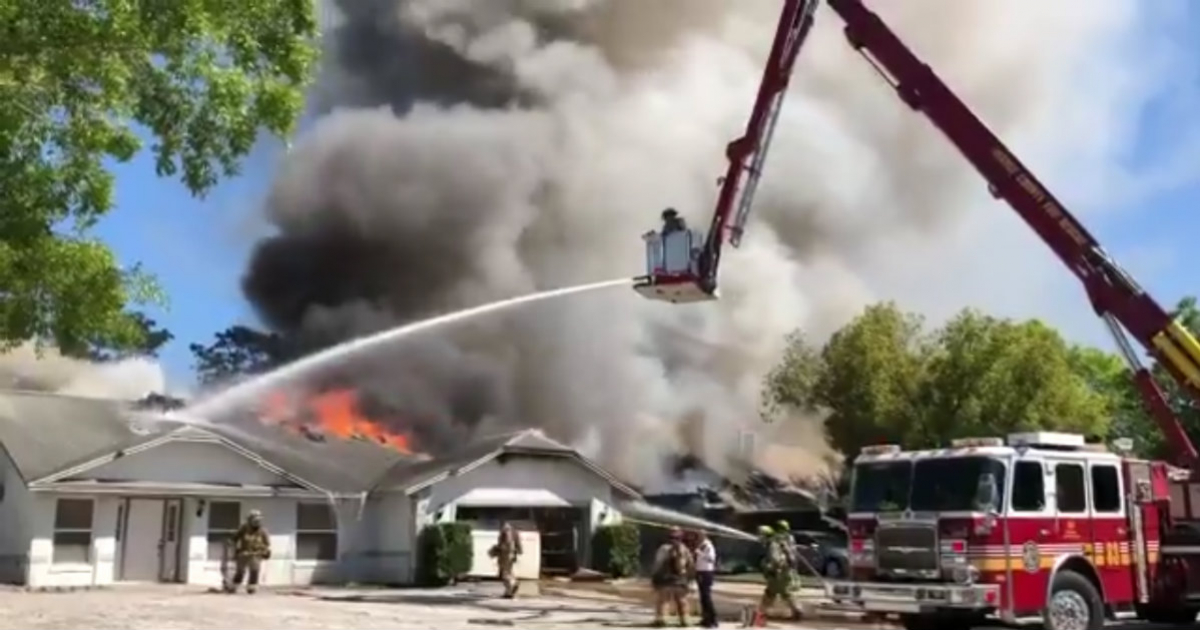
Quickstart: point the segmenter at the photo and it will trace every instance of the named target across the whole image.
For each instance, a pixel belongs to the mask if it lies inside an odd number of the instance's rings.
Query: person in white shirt
[[[695,555],[695,567],[701,613],[700,626],[706,628],[714,628],[718,627],[716,612],[712,597],[712,591],[717,560],[715,546],[704,531],[699,531]]]

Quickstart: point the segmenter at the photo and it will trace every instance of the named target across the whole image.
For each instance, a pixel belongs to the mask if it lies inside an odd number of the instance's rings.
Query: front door
[[[160,543],[162,539],[164,510],[164,501],[160,499],[129,499],[126,511],[126,526],[123,533],[121,579],[125,581],[158,582],[160,574]]]
[[[1049,561],[1053,562],[1057,557],[1068,554],[1084,555],[1093,549],[1094,536],[1091,515],[1091,502],[1088,490],[1088,469],[1085,461],[1065,458],[1046,462],[1053,468],[1055,495],[1055,539],[1048,549]]]
[[[182,499],[167,499],[164,504],[161,537],[161,557],[159,580],[165,582],[181,582],[180,567],[180,544],[182,517]]]
[[[1131,564],[1130,529],[1127,516],[1121,472],[1117,461],[1091,461],[1088,470],[1092,501],[1092,561],[1099,574],[1105,598],[1111,603],[1132,601],[1134,597],[1134,573],[1130,571]]]
[[[1005,600],[1017,617],[1039,614],[1044,605],[1049,573],[1045,556],[1054,539],[1055,514],[1052,493],[1052,466],[1038,458],[1021,455],[1014,459],[1009,509],[1003,523],[1008,529],[1008,544],[1003,551],[1006,573],[1002,590]]]

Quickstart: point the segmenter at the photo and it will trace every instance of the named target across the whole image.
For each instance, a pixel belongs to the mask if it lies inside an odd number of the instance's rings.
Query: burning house
[[[251,509],[260,511],[271,536],[274,554],[265,564],[263,582],[274,585],[341,582],[408,583],[414,579],[416,534],[429,523],[453,520],[474,522],[477,532],[489,532],[502,520],[519,521],[536,538],[532,572],[572,571],[587,562],[593,528],[622,519],[621,503],[641,498],[638,492],[571,448],[535,430],[512,431],[470,441],[432,457],[420,454],[408,435],[388,430],[361,414],[353,392],[335,391],[304,401],[270,398],[256,421],[217,423],[137,409],[117,402],[28,392],[0,392],[0,581],[34,587],[87,586],[121,582],[172,582],[215,586],[221,582],[226,542]],[[170,401],[157,400],[151,407],[171,407]]]

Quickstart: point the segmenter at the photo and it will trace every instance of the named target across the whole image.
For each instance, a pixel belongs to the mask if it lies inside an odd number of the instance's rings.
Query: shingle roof
[[[158,435],[136,433],[128,424],[122,405],[117,402],[33,392],[2,392],[0,396],[0,444],[4,447],[23,479],[32,481],[68,467],[115,451],[127,446],[154,439]]]
[[[7,451],[23,479],[30,482],[127,448],[155,440],[188,424],[177,418],[171,421],[136,422],[139,417],[152,417],[146,413],[132,411],[122,402],[31,392],[0,392],[0,443]],[[236,444],[294,475],[323,489],[335,492],[359,492],[367,490],[385,471],[410,457],[370,442],[332,439],[320,443],[254,421],[236,424],[203,424],[198,427]]]
[[[236,424],[204,424],[200,428],[216,434],[249,450],[291,474],[326,490],[339,493],[363,492],[367,490],[387,471],[397,464],[419,459],[372,442],[356,439],[339,439],[328,436],[324,441],[316,442],[298,434],[256,422]]]
[[[387,472],[374,486],[374,491],[401,490],[411,492],[457,471],[485,463],[504,454],[527,454],[550,455],[572,458],[602,477],[627,496],[641,498],[636,491],[574,449],[548,437],[538,429],[528,429],[520,431],[501,434],[477,440],[447,457],[421,462],[400,463]]]
[[[629,496],[638,497],[638,493],[570,447],[546,436],[539,430],[530,429],[486,437],[473,442],[446,457],[431,459],[404,454],[369,441],[330,438],[317,442],[302,435],[254,421],[234,423],[187,423],[182,416],[166,416],[136,411],[121,402],[30,392],[0,392],[0,447],[6,449],[20,474],[28,483],[125,449],[159,439],[171,432],[189,426],[206,431],[246,449],[293,476],[333,493],[348,493],[399,489],[406,490],[434,481],[448,473],[485,462],[504,453],[550,455],[573,458]]]

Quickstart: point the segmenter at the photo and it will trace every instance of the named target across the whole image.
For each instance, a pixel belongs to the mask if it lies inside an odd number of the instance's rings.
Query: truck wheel
[[[825,578],[832,579],[840,579],[845,577],[845,573],[842,569],[841,563],[835,559],[831,559],[826,562],[823,573]]]
[[[1097,590],[1087,578],[1075,572],[1067,570],[1058,572],[1053,579],[1050,599],[1047,603],[1043,616],[1045,630],[1102,630],[1105,622],[1103,603]]]

